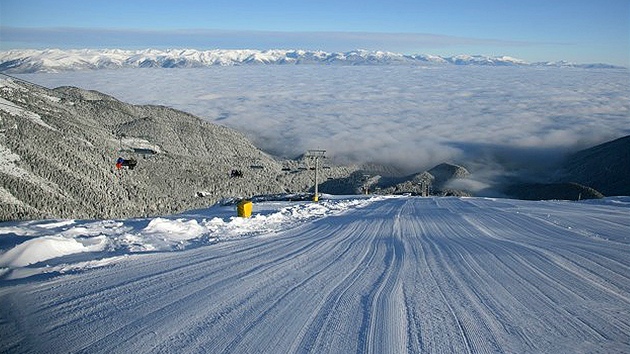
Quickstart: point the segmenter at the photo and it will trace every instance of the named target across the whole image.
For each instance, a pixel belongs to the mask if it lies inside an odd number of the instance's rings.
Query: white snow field
[[[630,197],[616,197],[595,201],[521,201],[504,199],[391,197],[360,198],[328,196],[323,202],[256,202],[252,219],[235,218],[234,207],[215,207],[170,217],[108,221],[50,220],[0,224],[0,268],[0,352],[19,353],[528,353],[629,353],[630,345]]]

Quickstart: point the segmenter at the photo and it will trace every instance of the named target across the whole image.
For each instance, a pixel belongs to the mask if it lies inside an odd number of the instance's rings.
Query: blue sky
[[[630,0],[450,0],[430,1],[414,0],[364,1],[317,0],[302,1],[218,0],[205,1],[197,0],[109,0],[1,0],[0,5],[0,49],[29,48],[161,48],[232,49],[236,48],[265,49],[309,49],[331,51],[347,51],[355,49],[386,50],[409,54],[417,53],[443,55],[469,54],[508,55],[529,61],[566,60],[582,63],[602,62],[630,67]]]

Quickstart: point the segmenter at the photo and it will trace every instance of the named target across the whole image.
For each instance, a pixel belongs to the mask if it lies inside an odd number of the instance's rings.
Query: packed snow
[[[167,217],[120,220],[48,220],[0,223],[0,303],[0,352],[25,353],[81,352],[102,353],[179,353],[216,352],[319,353],[630,353],[630,196],[578,202],[558,201],[526,201],[484,198],[355,197],[325,196],[321,202],[255,201],[252,218],[237,218],[234,205],[221,205]]]

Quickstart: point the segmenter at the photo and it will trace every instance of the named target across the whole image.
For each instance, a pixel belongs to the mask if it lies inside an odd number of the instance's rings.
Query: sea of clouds
[[[394,166],[402,173],[419,172],[445,161],[462,164],[475,172],[491,174],[489,166],[500,166],[500,171],[524,169],[546,169],[566,153],[630,134],[630,72],[626,69],[602,69],[519,67],[437,66],[426,67],[395,66],[254,65],[195,69],[133,69],[24,74],[19,77],[51,88],[66,85],[101,91],[128,103],[165,105],[192,113],[206,120],[242,131],[260,148],[272,154],[284,157],[295,157],[310,149],[326,149],[328,156],[340,163],[372,162]]]

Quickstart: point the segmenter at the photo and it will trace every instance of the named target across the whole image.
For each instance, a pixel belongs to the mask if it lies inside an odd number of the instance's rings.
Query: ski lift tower
[[[306,156],[315,160],[315,186],[314,188],[315,192],[313,200],[314,202],[318,202],[319,198],[318,189],[318,181],[319,159],[321,158],[325,158],[325,156],[326,150],[308,150]]]

